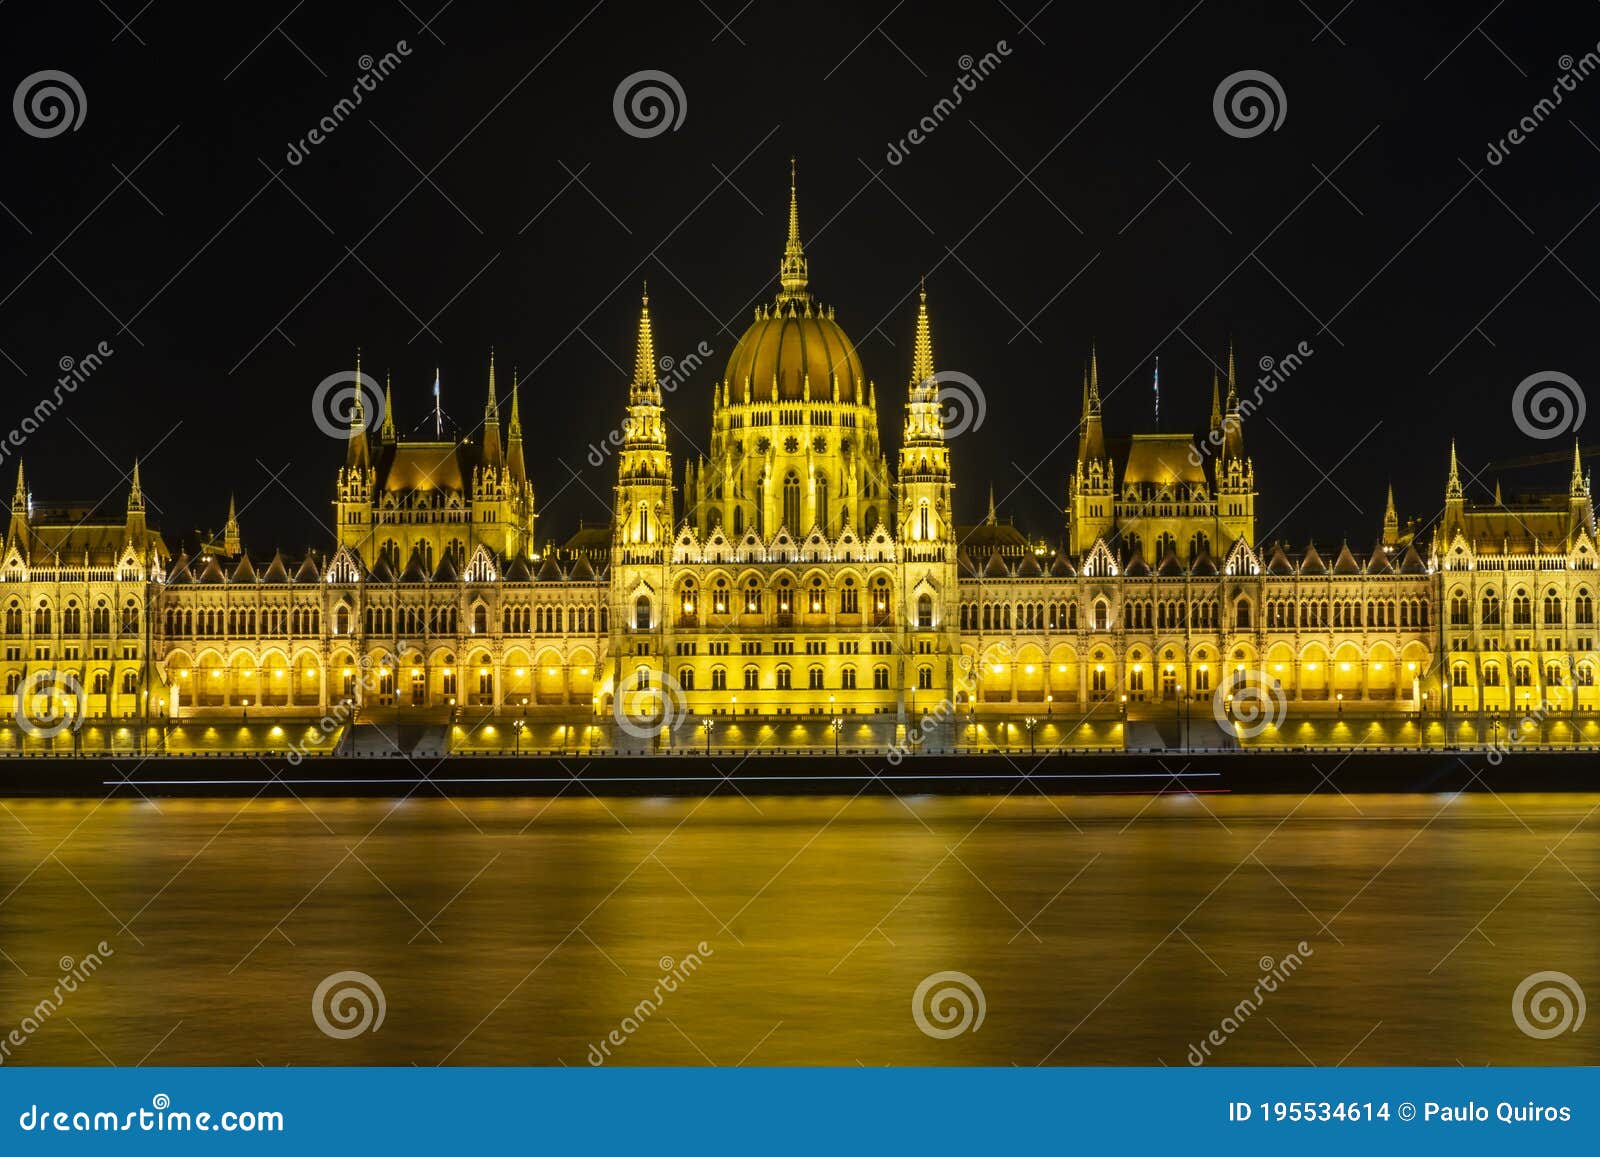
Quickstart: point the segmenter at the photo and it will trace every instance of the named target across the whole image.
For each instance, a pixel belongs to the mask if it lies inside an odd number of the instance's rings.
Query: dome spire
[[[798,214],[796,163],[795,158],[791,157],[791,182],[787,239],[783,258],[780,264],[780,278],[781,290],[777,298],[780,305],[789,302],[809,302],[807,264],[800,238]]]

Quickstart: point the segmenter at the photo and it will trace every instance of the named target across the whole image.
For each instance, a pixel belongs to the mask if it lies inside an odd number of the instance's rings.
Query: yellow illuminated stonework
[[[540,547],[514,373],[505,420],[491,353],[483,420],[470,439],[401,439],[391,399],[374,431],[358,401],[333,489],[336,536],[326,551],[298,557],[247,550],[233,508],[215,539],[180,550],[147,526],[137,465],[123,519],[34,505],[20,466],[0,568],[0,676],[13,706],[39,671],[61,672],[82,688],[81,725],[41,740],[4,713],[0,750],[308,751],[395,754],[633,749],[1098,749],[1226,742],[1213,717],[1247,680],[1265,681],[1285,710],[1247,746],[1408,746],[1487,741],[1514,727],[1526,742],[1595,743],[1596,542],[1590,483],[1576,454],[1566,494],[1468,503],[1452,449],[1441,517],[1427,531],[1399,522],[1392,495],[1371,548],[1257,541],[1257,487],[1230,350],[1204,433],[1110,433],[1103,428],[1097,354],[1084,372],[1077,454],[1064,481],[1064,523],[1049,540],[1029,538],[996,514],[959,526],[927,293],[917,300],[894,465],[880,442],[879,395],[842,323],[814,297],[793,182],[777,294],[757,309],[715,383],[706,447],[675,468],[648,295],[639,312],[632,382],[617,392],[616,479],[610,523]]]

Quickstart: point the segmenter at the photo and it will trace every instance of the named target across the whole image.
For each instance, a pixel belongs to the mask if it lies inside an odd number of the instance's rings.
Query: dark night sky
[[[42,68],[70,72],[88,98],[82,127],[47,140],[0,129],[0,438],[52,388],[58,363],[108,341],[116,352],[1,468],[8,497],[17,452],[26,459],[35,500],[121,498],[128,461],[145,455],[145,486],[168,533],[218,524],[234,490],[251,549],[321,547],[341,446],[316,431],[311,391],[363,347],[368,371],[392,370],[402,430],[425,418],[434,366],[443,367],[445,409],[471,426],[482,415],[487,349],[519,365],[543,541],[605,516],[613,466],[590,467],[584,452],[620,420],[641,279],[649,278],[660,353],[680,357],[705,340],[717,353],[669,402],[679,464],[709,429],[710,383],[777,272],[790,153],[799,155],[802,221],[815,294],[834,306],[879,386],[885,442],[897,443],[918,275],[927,271],[939,366],[972,375],[988,396],[988,420],[956,444],[961,515],[977,518],[992,480],[1004,514],[1053,537],[1075,442],[1081,364],[1096,338],[1111,429],[1149,428],[1151,355],[1161,355],[1165,425],[1202,426],[1209,408],[1210,365],[1233,334],[1243,371],[1306,340],[1316,352],[1246,428],[1262,494],[1258,528],[1299,541],[1373,540],[1390,477],[1405,516],[1437,509],[1452,430],[1467,468],[1570,446],[1526,437],[1511,421],[1511,390],[1532,372],[1558,369],[1592,384],[1600,306],[1600,74],[1586,81],[1498,167],[1485,163],[1488,141],[1504,136],[1600,37],[1600,4],[1349,3],[1326,32],[1340,0],[1094,5],[983,0],[954,6],[740,3],[449,5],[425,31],[438,0],[332,6],[83,3],[13,0],[0,9],[4,90]],[[1243,68],[1271,73],[1288,97],[1282,126],[1248,140],[1225,135],[1211,111],[1218,82]],[[671,73],[687,95],[682,126],[648,140],[626,135],[612,116],[619,81],[644,68]],[[1012,53],[902,165],[885,154],[953,86],[966,57],[1005,40]],[[412,53],[301,165],[284,155],[356,83],[363,54],[381,55],[404,39]],[[1565,480],[1561,466],[1505,473],[1507,489]]]

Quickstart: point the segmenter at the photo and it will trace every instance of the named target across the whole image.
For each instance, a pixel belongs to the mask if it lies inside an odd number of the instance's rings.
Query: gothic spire
[[[143,512],[144,504],[138,459],[135,458],[132,466],[128,504],[128,512]]]
[[[1449,476],[1447,482],[1446,499],[1461,499],[1464,495],[1459,473],[1458,463],[1455,440],[1451,439]]]
[[[389,374],[386,370],[384,397],[384,411],[380,431],[380,437],[383,443],[390,444],[396,442],[396,435],[391,384]]]
[[[637,333],[635,367],[630,399],[636,404],[661,404],[652,324],[649,309],[647,282],[643,294]]]
[[[482,465],[487,469],[498,469],[501,464],[501,449],[494,352],[491,347],[489,366],[487,398],[485,412],[482,445]]]
[[[496,386],[496,376],[494,351],[491,346],[489,365],[487,395],[485,414],[485,423],[498,425],[499,416]]]
[[[1097,414],[1101,411],[1101,403],[1098,380],[1098,370],[1097,345],[1092,341],[1089,374],[1089,397],[1091,412]]]
[[[935,368],[930,325],[927,308],[927,294],[924,281],[919,288],[919,310],[916,325],[913,354],[912,383],[916,385],[930,382],[934,378]]]
[[[1239,406],[1237,388],[1236,367],[1233,341],[1230,335],[1228,352],[1227,373],[1227,388],[1226,411],[1231,414],[1237,410]]]
[[[1587,493],[1582,467],[1581,449],[1575,437],[1574,445],[1573,468],[1569,490],[1570,497],[1585,497]]]
[[[1220,403],[1219,384],[1219,379],[1215,369],[1213,374],[1210,429],[1214,431],[1220,429],[1222,425],[1222,412]]]
[[[1392,548],[1398,545],[1399,537],[1399,524],[1395,506],[1392,482],[1387,489],[1386,503],[1382,526],[1382,542],[1385,548]]]
[[[347,450],[346,468],[353,470],[371,468],[371,453],[367,433],[366,418],[363,401],[363,378],[361,368],[361,352],[358,346],[356,353],[355,373]]]
[[[236,556],[242,553],[241,538],[237,517],[235,499],[230,493],[228,512],[223,534],[223,552],[230,556]]]
[[[994,493],[994,488],[992,482],[990,483],[988,497],[988,509],[986,519],[987,525],[994,526],[997,522],[997,518]]]

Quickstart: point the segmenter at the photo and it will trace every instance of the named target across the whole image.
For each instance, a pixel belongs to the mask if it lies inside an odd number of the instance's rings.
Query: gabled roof
[[[1380,543],[1374,550],[1367,564],[1367,572],[1371,574],[1389,574],[1394,572],[1387,553]]]
[[[560,581],[563,577],[562,573],[553,556],[547,554],[537,574],[537,581]]]
[[[1327,574],[1327,568],[1313,544],[1308,543],[1306,550],[1302,557],[1299,570],[1303,574]]]
[[[1126,577],[1149,577],[1150,569],[1143,557],[1142,553],[1135,553],[1125,566],[1124,573]]]
[[[236,583],[243,582],[257,582],[257,574],[247,554],[241,554],[231,577],[231,581]]]
[[[438,566],[434,573],[432,581],[440,583],[453,583],[459,581],[459,575],[450,551],[446,551],[442,555]]]
[[[1414,574],[1425,574],[1427,569],[1413,545],[1408,545],[1405,553],[1400,560],[1399,569],[1400,573],[1409,575]]]
[[[320,573],[313,555],[308,552],[295,572],[294,581],[314,583],[320,581]]]
[[[214,583],[226,583],[226,577],[216,556],[206,556],[204,565],[199,572],[196,581],[209,584]]]
[[[1174,552],[1169,551],[1161,563],[1157,570],[1158,575],[1165,577],[1182,576],[1185,572],[1182,564]]]
[[[1337,575],[1353,575],[1360,574],[1362,570],[1361,564],[1355,558],[1346,541],[1341,547],[1333,566],[1333,573]]]
[[[368,576],[370,581],[381,583],[390,583],[394,581],[394,572],[384,555],[380,554],[377,560],[368,570]]]
[[[1044,573],[1035,554],[1030,552],[1024,558],[1018,568],[1017,573],[1019,577],[1039,577]]]
[[[1269,573],[1276,575],[1290,575],[1294,573],[1294,566],[1287,556],[1281,542],[1275,545],[1266,569]]]
[[[979,571],[972,557],[965,549],[961,549],[958,553],[957,559],[958,569],[961,576],[975,578],[979,577]]]
[[[580,555],[570,571],[568,577],[571,581],[593,581],[595,577],[594,569],[590,564],[586,555]]]
[[[1010,572],[997,549],[990,556],[984,570],[984,576],[989,577],[1009,577]]]
[[[1052,577],[1075,577],[1077,572],[1071,561],[1064,552],[1058,552],[1052,565],[1050,573]]]
[[[275,552],[266,569],[259,578],[263,583],[284,584],[291,582],[285,561],[280,550]]]
[[[532,573],[524,556],[520,553],[515,556],[507,567],[504,576],[505,580],[509,582],[532,582]],[[448,555],[444,563],[448,564]]]
[[[1190,569],[1190,574],[1206,576],[1214,576],[1218,574],[1218,567],[1208,552],[1203,552],[1193,562]]]
[[[400,581],[408,583],[422,583],[428,580],[429,574],[424,562],[423,553],[419,545],[413,551],[400,577]]]

